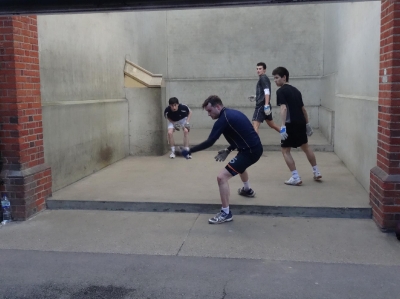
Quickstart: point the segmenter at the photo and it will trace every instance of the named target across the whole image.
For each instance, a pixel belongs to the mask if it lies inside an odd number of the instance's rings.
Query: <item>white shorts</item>
[[[182,119],[178,121],[177,121],[180,125],[181,127],[185,127],[184,126],[187,122],[187,117],[186,117]],[[168,129],[173,129],[174,127],[174,123],[171,123],[169,120],[168,123]]]

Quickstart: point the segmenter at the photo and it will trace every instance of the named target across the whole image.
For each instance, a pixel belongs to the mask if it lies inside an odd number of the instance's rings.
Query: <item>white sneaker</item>
[[[313,172],[313,176],[315,181],[320,181],[322,177],[321,173],[319,172]]]
[[[174,159],[176,156],[174,152],[171,152],[170,157],[172,159]]]
[[[302,183],[301,178],[299,177],[296,179],[295,179],[292,177],[290,177],[290,179],[286,181],[285,180],[285,184],[289,185],[300,186]]]
[[[192,159],[192,156],[190,155],[189,154],[188,159]]]

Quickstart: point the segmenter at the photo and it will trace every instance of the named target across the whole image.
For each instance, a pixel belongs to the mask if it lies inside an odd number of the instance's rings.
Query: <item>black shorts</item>
[[[262,107],[256,107],[253,116],[252,121],[257,121],[261,123],[265,120],[273,121],[272,115],[272,113],[269,116],[265,115],[264,110],[264,106],[260,106]],[[272,107],[270,105],[271,111],[272,111]]]
[[[306,132],[306,123],[287,123],[285,124],[288,137],[286,140],[281,140],[281,147],[286,148],[290,147],[292,148],[296,148],[301,146],[304,144],[308,143],[308,140]]]
[[[263,152],[263,148],[261,144],[260,145],[250,151],[240,152],[237,155],[237,156],[230,160],[230,161],[226,166],[225,168],[234,176],[238,174],[242,174],[246,169],[259,160]]]

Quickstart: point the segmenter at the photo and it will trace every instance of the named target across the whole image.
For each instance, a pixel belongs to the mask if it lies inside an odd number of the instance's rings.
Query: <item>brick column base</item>
[[[373,218],[382,231],[394,231],[400,220],[400,175],[389,175],[384,171],[378,167],[371,168],[370,177],[370,202],[373,212]]]
[[[12,215],[14,220],[25,220],[36,213],[44,209],[45,209],[45,200],[52,194],[51,187],[52,185],[51,170],[45,163],[22,171],[3,171],[1,175],[5,185],[5,191],[9,197],[12,208]]]

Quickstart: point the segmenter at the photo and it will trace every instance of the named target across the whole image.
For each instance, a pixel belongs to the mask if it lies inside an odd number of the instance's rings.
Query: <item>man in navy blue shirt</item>
[[[193,153],[203,150],[212,146],[219,138],[223,134],[230,146],[224,150],[220,150],[214,160],[221,162],[225,160],[231,151],[236,149],[238,153],[225,167],[219,174],[217,178],[222,206],[221,211],[214,217],[208,220],[210,224],[217,224],[232,221],[232,214],[229,208],[229,193],[230,195],[228,180],[233,177],[239,174],[245,187],[239,188],[238,193],[243,196],[254,197],[255,193],[250,187],[248,174],[246,169],[259,160],[263,152],[263,148],[259,136],[246,116],[241,112],[233,109],[225,108],[220,98],[215,95],[211,95],[203,103],[202,108],[207,111],[209,116],[216,121],[207,140],[198,145],[190,148],[189,150],[183,149],[181,153],[184,157],[188,158]]]
[[[175,143],[173,135],[174,131],[179,131],[182,126],[184,136],[183,141],[185,149],[189,149],[189,136],[190,126],[189,122],[192,112],[188,106],[183,104],[179,103],[179,100],[175,97],[169,98],[169,105],[164,111],[164,116],[168,121],[168,140],[171,148],[171,152],[170,157],[171,159],[175,158]]]

